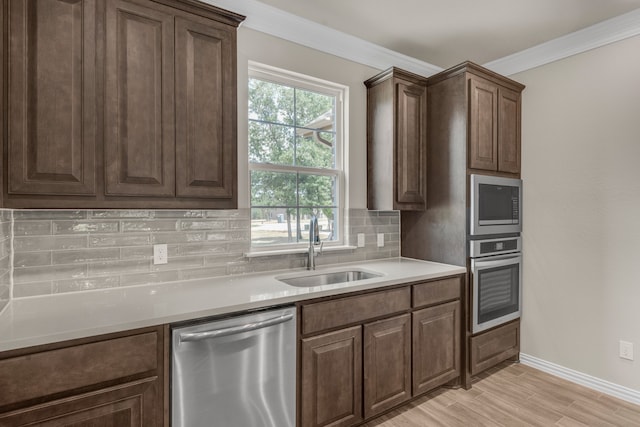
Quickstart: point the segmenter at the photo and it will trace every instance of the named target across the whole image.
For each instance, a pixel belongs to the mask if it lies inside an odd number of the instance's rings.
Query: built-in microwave
[[[518,233],[522,232],[522,180],[518,179],[483,175],[473,174],[470,177],[470,223],[469,232],[471,236]]]

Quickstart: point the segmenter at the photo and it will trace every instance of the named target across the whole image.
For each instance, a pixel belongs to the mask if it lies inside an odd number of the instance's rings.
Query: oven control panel
[[[470,257],[473,258],[488,256],[521,251],[521,237],[507,237],[509,238],[504,238],[480,240],[476,240],[470,241]]]

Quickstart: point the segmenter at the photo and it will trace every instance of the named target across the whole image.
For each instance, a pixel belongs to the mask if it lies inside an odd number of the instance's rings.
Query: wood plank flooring
[[[391,412],[364,425],[367,427],[468,427],[472,426],[501,427],[531,426],[546,427],[552,426],[563,427],[625,427],[640,426],[640,406],[623,401],[520,364],[504,364],[478,376],[470,390],[458,389],[442,389],[417,400],[402,408]]]

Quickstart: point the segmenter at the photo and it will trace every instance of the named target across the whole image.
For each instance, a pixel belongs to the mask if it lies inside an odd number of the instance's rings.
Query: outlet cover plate
[[[168,262],[168,253],[167,244],[157,244],[153,246],[153,265],[165,264],[169,263]]]
[[[633,343],[621,340],[620,342],[619,357],[625,359],[630,360],[634,360],[633,351]]]

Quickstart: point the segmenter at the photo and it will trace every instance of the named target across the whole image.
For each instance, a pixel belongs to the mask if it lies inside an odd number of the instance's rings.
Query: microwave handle
[[[500,259],[495,259],[495,257],[492,257],[492,260],[475,260],[475,267],[480,268],[487,268],[505,265],[511,263],[507,261],[515,259],[521,258],[521,255],[514,255],[510,256],[500,257]]]

